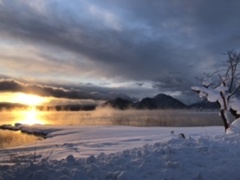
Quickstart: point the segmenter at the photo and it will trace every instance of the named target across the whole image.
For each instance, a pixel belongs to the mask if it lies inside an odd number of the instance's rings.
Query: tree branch
[[[239,90],[240,86],[239,84],[238,86],[229,96],[229,98],[233,95]]]

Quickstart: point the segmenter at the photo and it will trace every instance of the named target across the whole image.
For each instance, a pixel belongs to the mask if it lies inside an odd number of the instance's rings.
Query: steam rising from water
[[[210,126],[223,125],[216,111],[210,111],[206,112],[202,111],[184,110],[126,110],[122,111],[109,108],[102,108],[94,111],[37,111],[33,118],[37,118],[38,121],[45,122],[45,124],[62,125],[119,125],[142,126]],[[27,117],[29,122],[32,122],[26,114],[19,112],[1,112],[2,116],[0,124],[9,124],[19,122],[19,119],[24,119],[24,115]],[[34,122],[34,119],[31,120]],[[28,113],[32,113],[31,111]]]
[[[219,117],[217,112],[202,112],[198,111],[176,110],[127,110],[123,111],[105,108],[101,109],[98,109],[94,111],[84,112],[85,111],[79,112],[56,112],[57,118],[54,116],[48,116],[48,122],[52,124],[71,125],[119,125],[142,126],[211,126],[222,125]]]
[[[117,125],[140,126],[204,126],[213,126],[222,125],[221,120],[218,115],[218,112],[214,111],[202,112],[204,111],[182,110],[127,110],[121,111],[108,108],[104,108],[102,109],[98,109],[94,111],[38,111],[34,112],[34,116],[26,116],[26,111],[21,112],[21,111],[14,112],[14,111],[5,112],[1,112],[1,117],[0,124],[13,124],[17,122],[21,119],[27,118],[27,121],[31,122],[31,118],[30,120],[29,117],[36,119],[32,119],[33,123],[37,118],[38,121],[44,122],[48,124],[59,125]],[[0,129],[0,148],[3,148],[11,146],[15,146],[27,143],[30,141],[32,142],[36,141],[36,137],[29,136],[14,132],[2,131]],[[28,113],[32,113],[31,111]]]

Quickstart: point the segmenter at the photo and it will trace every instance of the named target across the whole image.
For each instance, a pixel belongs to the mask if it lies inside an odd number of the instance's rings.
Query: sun
[[[37,108],[36,107],[42,104],[47,103],[50,101],[50,98],[31,94],[22,93],[18,92],[20,93],[16,93],[6,94],[9,96],[5,96],[5,102],[18,103],[23,104],[28,106],[28,108],[24,109],[17,110],[14,112],[17,117],[17,123],[18,123],[29,125],[40,124],[42,125],[47,123],[45,121],[41,119],[41,112],[37,110]]]

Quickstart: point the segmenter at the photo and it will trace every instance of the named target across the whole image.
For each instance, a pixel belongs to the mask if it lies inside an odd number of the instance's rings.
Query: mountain
[[[163,109],[167,109],[171,108],[176,109],[181,109],[186,108],[186,105],[180,101],[168,95],[163,94],[159,94],[157,95],[153,98],[153,99],[157,106],[157,108]]]
[[[107,101],[100,106],[103,107],[111,107],[117,109],[124,110],[132,107],[133,104],[132,101],[120,98],[118,98],[111,100]]]
[[[191,104],[192,105],[186,106],[185,104],[178,100],[168,95],[163,94],[159,94],[152,98],[148,97],[134,103],[133,104],[133,100],[129,100],[132,98],[126,97],[120,97],[110,100],[109,100],[99,106],[104,107],[111,107],[117,109],[123,110],[131,108],[134,109],[151,109],[149,110],[156,109],[183,109],[187,108],[192,109],[217,109],[219,108],[217,103],[213,103],[206,101],[207,100]],[[43,111],[45,110],[49,111],[53,110],[62,111],[67,111],[65,110],[71,111],[92,110],[96,109],[97,104],[89,104],[85,105],[77,104],[71,104],[67,105],[45,106],[37,106],[36,108]],[[26,105],[14,103],[10,103],[0,102],[0,111],[3,110],[12,110],[16,108],[24,109],[29,107]]]
[[[138,102],[134,105],[136,109],[181,109],[186,108],[186,105],[181,102],[178,100],[170,96],[163,94],[159,94],[152,98],[145,98]]]
[[[158,94],[158,95],[152,98],[147,97],[147,98],[142,99],[142,100],[135,103],[132,102],[132,101],[120,98],[119,98],[112,100],[107,101],[103,104],[100,106],[105,107],[110,107],[123,110],[126,109],[130,108],[137,109],[180,109],[187,108],[187,106],[178,100],[170,96],[163,94]]]
[[[139,109],[157,109],[157,105],[155,101],[154,100],[154,99],[147,97],[149,98],[145,98],[140,101],[135,103],[133,106],[134,108]]]

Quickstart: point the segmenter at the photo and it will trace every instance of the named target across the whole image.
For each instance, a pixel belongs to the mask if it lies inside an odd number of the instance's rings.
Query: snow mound
[[[39,163],[18,164],[13,166],[1,165],[0,168],[0,178],[9,180],[14,179],[22,180],[29,179],[57,179],[61,180],[72,179],[82,179],[87,180],[96,179],[100,180],[111,179],[127,180],[134,179],[179,179],[180,176],[183,179],[219,179],[220,176],[222,180],[226,179],[237,180],[240,176],[239,166],[240,158],[240,140],[239,135],[233,134],[226,135],[218,135],[194,138],[188,137],[187,138],[175,137],[164,143],[157,143],[150,145],[145,145],[141,147],[110,154],[106,154],[102,153],[96,156],[90,156],[86,158],[76,158],[72,155],[67,156],[65,159],[59,160],[50,160],[42,159]]]
[[[240,118],[239,118],[235,120],[231,123],[230,129],[227,130],[227,134],[236,134],[240,135]]]
[[[239,128],[240,128],[240,118],[239,118],[235,120],[234,120],[231,125],[234,127]]]

